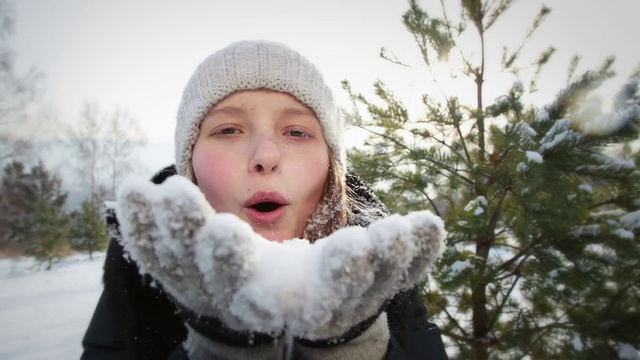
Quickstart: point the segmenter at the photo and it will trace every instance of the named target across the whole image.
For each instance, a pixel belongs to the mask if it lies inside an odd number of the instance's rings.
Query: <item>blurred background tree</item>
[[[90,259],[93,259],[93,253],[105,250],[110,239],[107,233],[106,223],[99,207],[95,205],[93,201],[85,200],[82,204],[80,212],[72,213],[71,242],[73,249],[80,251],[88,252]]]
[[[85,102],[80,113],[80,120],[76,126],[67,129],[68,137],[67,146],[73,161],[70,167],[75,173],[78,182],[98,208],[104,201],[115,199],[117,189],[124,177],[129,174],[139,165],[136,156],[138,151],[146,145],[146,138],[140,129],[137,119],[121,108],[111,111],[102,110],[96,102]]]
[[[35,68],[22,73],[16,69],[15,56],[9,41],[15,29],[14,13],[10,2],[0,0],[0,170],[1,187],[0,192],[0,256],[33,255],[51,266],[57,257],[70,254],[70,242],[75,250],[89,252],[90,257],[106,248],[106,225],[100,211],[105,201],[113,200],[120,182],[139,167],[138,153],[146,144],[146,138],[140,129],[138,120],[124,109],[105,111],[97,103],[87,101],[82,107],[78,121],[70,124],[62,123],[53,108],[44,104],[41,98],[43,74]],[[73,229],[71,225],[70,213],[74,214]],[[88,198],[92,205],[85,203]]]
[[[8,239],[13,247],[35,258],[38,262],[46,264],[46,269],[50,270],[55,261],[68,254],[70,249],[69,234],[71,219],[63,209],[67,195],[61,188],[61,182],[59,178],[49,173],[42,163],[31,168],[29,172],[25,172],[22,163],[12,162],[5,169],[0,191],[2,198],[0,205],[4,214],[9,214],[13,216],[5,220],[9,234]]]
[[[29,108],[34,102],[39,91],[38,87],[42,74],[33,69],[23,74],[18,73],[15,67],[14,54],[7,42],[14,32],[15,24],[12,9],[6,1],[0,1],[0,129],[0,166],[14,160],[26,161],[33,158],[35,149],[31,134],[41,131],[33,123],[39,123],[37,116],[28,112]]]

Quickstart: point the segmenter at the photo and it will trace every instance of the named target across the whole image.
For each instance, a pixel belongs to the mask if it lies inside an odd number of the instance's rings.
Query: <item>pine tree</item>
[[[18,238],[15,231],[15,225],[30,212],[33,210],[31,205],[33,194],[27,184],[27,175],[23,164],[17,161],[13,161],[4,167],[0,187],[0,248],[4,249],[19,250]]]
[[[374,91],[384,105],[378,105],[352,90],[348,82],[343,84],[356,106],[365,105],[367,118],[356,111],[348,115],[355,124],[372,132],[364,146],[349,153],[354,170],[376,187],[378,193],[393,211],[404,212],[428,207],[445,220],[449,232],[448,247],[432,278],[438,285],[425,292],[425,301],[447,340],[450,357],[464,359],[593,359],[616,358],[619,345],[640,347],[640,241],[640,173],[633,159],[613,156],[609,148],[627,145],[640,134],[639,73],[632,74],[608,113],[600,112],[592,91],[613,75],[611,57],[599,68],[574,77],[577,59],[570,66],[570,81],[551,104],[541,107],[525,104],[525,83],[516,80],[506,94],[487,107],[484,100],[486,33],[511,5],[511,1],[463,0],[461,21],[432,17],[413,0],[402,20],[416,41],[428,69],[439,60],[445,59],[453,49],[460,52],[476,96],[476,103],[468,106],[452,95],[442,103],[424,95],[425,116],[410,120],[407,109],[379,80]],[[470,27],[479,35],[481,55],[476,63],[459,48],[456,39]],[[535,70],[527,90],[534,91],[540,72],[555,50],[550,47],[533,62]],[[513,52],[504,51],[502,69],[514,70],[519,60],[522,46]],[[539,26],[551,10],[544,6],[535,18],[527,39]],[[382,56],[397,63],[383,50]]]
[[[46,263],[46,270],[50,270],[55,261],[63,257],[69,251],[69,239],[70,217],[61,210],[66,196],[55,194],[40,194],[35,202],[34,212],[30,214],[20,224],[21,229],[20,234],[24,242],[28,245],[27,250],[27,254],[32,256],[40,263]]]
[[[4,221],[8,222],[10,239],[19,246],[20,250],[35,257],[39,262],[45,262],[49,270],[54,261],[63,256],[69,247],[69,235],[70,219],[63,209],[67,195],[61,189],[61,180],[55,176],[50,174],[41,162],[26,173],[21,163],[13,162],[5,167],[1,190],[3,197],[1,202]]]
[[[72,225],[71,232],[72,245],[74,249],[88,252],[91,260],[94,252],[101,251],[105,249],[109,241],[106,224],[101,214],[100,210],[92,201],[86,200],[82,204],[81,211],[75,215]]]

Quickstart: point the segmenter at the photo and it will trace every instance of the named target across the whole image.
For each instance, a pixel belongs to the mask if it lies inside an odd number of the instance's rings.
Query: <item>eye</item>
[[[225,128],[215,130],[213,133],[213,135],[231,135],[240,133],[240,130],[236,128],[230,127],[223,127]]]
[[[286,135],[294,137],[303,137],[307,138],[311,136],[306,132],[304,130],[298,129],[290,129],[285,132]]]

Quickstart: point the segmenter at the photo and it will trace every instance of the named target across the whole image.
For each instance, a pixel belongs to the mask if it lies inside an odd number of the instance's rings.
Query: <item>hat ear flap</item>
[[[328,236],[337,230],[347,225],[348,221],[349,208],[347,198],[345,174],[343,174],[342,167],[338,166],[333,156],[330,156],[330,167],[326,185],[321,199],[316,208],[308,219],[303,234],[303,238],[312,242]]]

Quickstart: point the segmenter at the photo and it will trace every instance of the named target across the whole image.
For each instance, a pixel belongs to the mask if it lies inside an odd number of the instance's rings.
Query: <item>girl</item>
[[[178,113],[175,136],[176,164],[157,173],[151,181],[162,186],[138,185],[122,190],[117,213],[110,211],[108,217],[112,238],[105,261],[104,290],[83,341],[83,359],[131,358],[136,359],[274,359],[286,356],[303,359],[447,359],[438,327],[427,321],[427,312],[415,288],[397,291],[412,284],[440,253],[444,229],[428,221],[419,226],[414,218],[411,232],[376,231],[348,233],[363,241],[375,238],[363,254],[335,231],[348,226],[366,227],[386,215],[386,208],[356,176],[347,172],[341,122],[330,91],[316,67],[297,52],[281,44],[264,41],[245,41],[232,44],[208,57],[194,72],[184,91]],[[256,238],[289,244],[288,239],[301,238],[318,243],[308,247],[340,265],[325,274],[327,291],[316,292],[296,283],[286,290],[295,297],[285,306],[268,306],[246,294],[248,285],[257,286],[254,274],[269,272],[259,266]],[[294,343],[283,341],[284,327],[294,332]],[[200,260],[213,247],[210,256],[218,261]],[[197,185],[197,193],[188,191],[191,184]],[[243,232],[241,224],[250,225],[250,231]],[[190,180],[182,184],[176,174]],[[313,298],[318,293],[332,296]],[[293,271],[306,271],[302,265]]]

